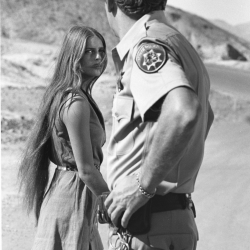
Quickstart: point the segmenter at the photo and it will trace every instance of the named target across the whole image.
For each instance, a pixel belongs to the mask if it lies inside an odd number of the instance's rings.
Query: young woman
[[[91,95],[93,85],[105,69],[107,64],[106,45],[103,37],[93,28],[80,26],[73,26],[65,36],[52,79],[45,93],[42,101],[36,124],[28,142],[27,148],[20,166],[19,175],[21,179],[21,186],[24,190],[24,197],[29,212],[34,210],[38,224],[33,250],[74,250],[103,249],[101,241],[95,224],[96,204],[96,197],[102,193],[108,191],[107,185],[99,171],[103,159],[102,146],[105,142],[105,136],[104,121],[101,113]],[[57,165],[52,181],[48,185],[48,177],[50,161]]]

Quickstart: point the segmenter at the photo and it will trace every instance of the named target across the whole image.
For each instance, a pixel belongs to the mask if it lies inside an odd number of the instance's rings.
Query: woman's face
[[[105,49],[102,42],[97,36],[93,36],[88,39],[86,45],[85,51],[82,60],[81,58],[81,63],[83,79],[86,80],[95,77],[99,76],[102,72],[104,66],[102,62],[103,62],[103,58],[106,56],[105,53]]]

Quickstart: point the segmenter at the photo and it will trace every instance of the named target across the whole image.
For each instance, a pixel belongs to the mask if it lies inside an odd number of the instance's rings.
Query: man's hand
[[[118,225],[119,218],[121,218],[121,223],[122,227],[126,228],[128,224],[129,220],[134,212],[136,211],[142,206],[148,202],[148,198],[144,197],[140,192],[138,188],[137,180],[136,179],[136,175],[130,175],[132,176],[127,176],[120,180],[119,179],[119,184],[117,184],[111,193],[110,193],[105,202],[105,205],[108,211],[108,213],[114,225]]]

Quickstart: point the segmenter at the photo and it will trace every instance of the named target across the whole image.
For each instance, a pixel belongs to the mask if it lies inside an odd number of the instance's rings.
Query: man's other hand
[[[138,186],[138,183],[136,179],[136,175],[130,175],[132,176],[127,176],[121,179],[111,192],[105,201],[105,205],[108,211],[108,213],[114,225],[117,226],[121,223],[122,227],[126,228],[128,224],[129,220],[134,212],[136,211],[142,206],[147,203],[149,199],[140,193]]]

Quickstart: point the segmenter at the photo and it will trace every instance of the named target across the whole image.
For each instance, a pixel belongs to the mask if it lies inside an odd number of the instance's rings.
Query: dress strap
[[[82,90],[82,91],[87,98],[90,104],[94,110],[98,118],[100,123],[102,126],[105,132],[105,124],[104,119],[100,110],[96,103],[90,94],[89,95],[86,91]]]

